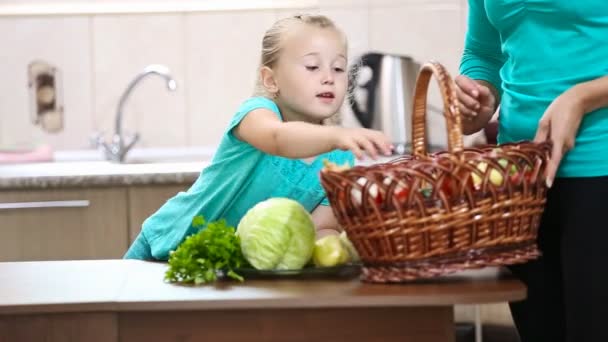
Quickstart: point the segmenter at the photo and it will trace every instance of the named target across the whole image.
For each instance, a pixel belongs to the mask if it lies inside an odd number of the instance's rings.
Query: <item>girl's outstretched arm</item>
[[[289,158],[309,158],[336,149],[351,150],[357,158],[363,158],[363,152],[374,158],[380,153],[385,154],[391,154],[391,143],[386,135],[378,131],[360,128],[345,128],[337,126],[326,126],[299,121],[285,122],[281,121],[273,111],[261,108],[249,112],[234,130],[234,135],[238,138],[267,153]]]

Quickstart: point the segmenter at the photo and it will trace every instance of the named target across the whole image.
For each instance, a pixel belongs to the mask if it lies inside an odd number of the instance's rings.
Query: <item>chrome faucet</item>
[[[165,79],[168,91],[174,91],[177,87],[177,83],[170,75],[169,69],[163,65],[153,64],[145,67],[143,71],[136,76],[129,84],[121,96],[116,111],[115,132],[112,137],[112,141],[108,143],[99,135],[95,138],[97,147],[102,149],[105,153],[106,159],[116,162],[123,162],[127,153],[139,139],[139,133],[127,136],[123,136],[122,127],[122,121],[124,114],[124,106],[128,98],[133,90],[142,79],[149,75],[155,74]]]

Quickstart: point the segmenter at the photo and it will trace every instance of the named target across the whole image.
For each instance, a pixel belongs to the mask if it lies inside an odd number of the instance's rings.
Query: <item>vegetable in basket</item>
[[[378,187],[374,182],[369,186],[368,191],[369,195],[373,198],[376,204],[382,204],[384,201],[386,196],[383,190],[378,188]],[[357,204],[361,204],[362,200],[362,190],[368,182],[365,178],[362,177],[357,180],[357,184],[361,185],[361,189],[352,187],[351,191],[351,195],[353,202]],[[397,184],[393,194],[399,201],[405,201],[409,195],[409,191],[407,187],[406,187],[401,184]],[[388,186],[393,182],[393,178],[390,175],[385,177],[383,181],[383,185]]]
[[[350,193],[353,203],[358,204],[362,203],[362,193],[368,182],[372,183],[367,188],[368,195],[373,199],[376,204],[382,204],[387,197],[383,189],[378,187],[375,183],[367,180],[366,178],[361,177],[357,179],[357,183],[361,187],[351,187]],[[404,202],[409,197],[409,190],[403,183],[397,183],[393,192],[393,196],[400,202]],[[342,171],[350,169],[350,166],[346,165],[340,166],[324,160],[325,169],[332,171]],[[386,187],[390,185],[394,182],[399,182],[389,174],[383,179],[382,184]]]
[[[503,183],[503,177],[497,169],[491,167],[489,179],[492,184],[496,186],[501,186]],[[473,185],[477,190],[481,187],[482,179],[477,173],[472,172],[471,174]],[[476,167],[482,174],[486,172],[488,165],[486,162],[480,162]]]
[[[523,169],[521,173],[516,165],[512,164],[508,171],[508,181],[513,185],[519,185],[524,180],[529,183],[531,180],[533,171],[527,164]],[[505,180],[497,168],[491,167],[489,172],[489,181],[496,186],[502,186]],[[471,172],[472,185],[475,191],[481,188],[482,179],[477,173]],[[486,173],[488,168],[488,163],[484,162],[480,162],[475,166],[482,174]],[[504,169],[508,168],[509,160],[502,158],[498,160],[498,164]]]

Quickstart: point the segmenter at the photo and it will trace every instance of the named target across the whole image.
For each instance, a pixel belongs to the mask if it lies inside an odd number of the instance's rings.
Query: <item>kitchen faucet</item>
[[[165,65],[153,64],[145,67],[142,72],[137,75],[129,84],[121,96],[116,111],[115,132],[110,143],[105,142],[101,136],[95,138],[97,147],[103,149],[105,153],[106,159],[116,162],[123,162],[127,153],[139,139],[139,133],[128,136],[123,136],[122,127],[122,121],[124,114],[124,106],[131,93],[138,83],[147,76],[155,74],[165,79],[168,90],[173,91],[177,89],[177,83],[170,75],[169,69]]]

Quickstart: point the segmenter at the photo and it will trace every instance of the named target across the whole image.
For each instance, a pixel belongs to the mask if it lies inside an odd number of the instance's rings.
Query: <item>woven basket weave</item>
[[[413,116],[413,155],[404,156],[387,163],[344,169],[328,166],[321,173],[321,180],[338,221],[343,226],[361,257],[363,264],[362,280],[373,282],[401,282],[438,276],[465,269],[521,263],[536,258],[539,254],[536,244],[537,230],[545,202],[546,190],[544,175],[550,149],[550,143],[523,142],[473,149],[463,147],[460,114],[454,84],[451,77],[439,63],[431,62],[423,66],[417,79]],[[434,75],[437,80],[443,97],[448,133],[448,151],[431,154],[426,153],[426,97],[430,79]]]

